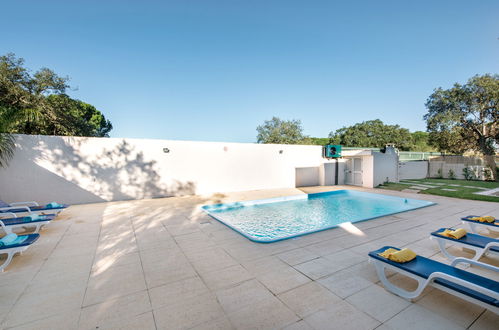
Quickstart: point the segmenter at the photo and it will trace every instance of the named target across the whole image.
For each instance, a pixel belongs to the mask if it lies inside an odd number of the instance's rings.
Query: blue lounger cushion
[[[6,249],[30,245],[36,241],[41,236],[38,234],[30,234],[26,235],[21,235],[17,237],[17,242],[14,242],[14,244],[5,245],[1,245],[0,247],[0,251],[4,249]]]
[[[480,216],[471,215],[461,218],[461,220],[466,221],[471,223],[475,223],[481,225],[486,225],[490,226],[495,227],[499,230],[499,220],[496,219],[495,221],[491,223],[487,222],[482,222],[474,220],[469,219],[471,218],[478,217]]]
[[[498,239],[491,238],[476,234],[468,233],[460,239],[456,239],[449,237],[444,236],[437,234],[449,228],[442,228],[430,234],[437,237],[446,239],[450,241],[456,241],[473,246],[480,248],[485,248],[486,245],[491,242],[497,242],[499,243]],[[499,247],[493,247],[489,250],[496,252],[499,252]]]
[[[55,215],[40,215],[36,220],[32,220],[29,216],[25,217],[11,218],[0,219],[6,226],[16,225],[34,223],[40,222],[49,221],[53,220],[55,217]]]
[[[420,277],[427,279],[432,273],[439,272],[447,274],[480,286],[488,289],[492,291],[499,292],[499,282],[480,276],[452,266],[441,263],[431,259],[420,256],[406,263],[398,263],[377,255],[389,248],[400,249],[390,246],[385,246],[385,247],[369,253],[369,257],[382,261]],[[490,305],[497,307],[499,307],[499,300],[493,298],[444,279],[436,279],[434,282],[460,293],[481,301]]]
[[[27,206],[29,207],[31,211],[45,211],[60,210],[68,207],[70,205],[64,204],[60,204],[60,206],[56,207],[47,207],[47,205],[41,206]],[[27,212],[25,208],[21,208],[17,209],[15,208],[7,211],[2,211],[5,212],[17,213],[22,212]]]

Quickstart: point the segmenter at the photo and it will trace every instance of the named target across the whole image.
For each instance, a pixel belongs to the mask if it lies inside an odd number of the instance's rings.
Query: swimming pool
[[[357,222],[428,206],[435,204],[431,202],[413,199],[408,199],[386,195],[347,190],[339,190],[337,191],[275,198],[224,204],[206,205],[201,208],[214,218],[251,240],[257,242],[268,243],[303,235],[336,227],[345,222]]]

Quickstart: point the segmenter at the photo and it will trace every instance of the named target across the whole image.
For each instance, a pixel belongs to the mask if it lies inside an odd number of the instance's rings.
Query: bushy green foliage
[[[98,136],[107,136],[112,127],[111,123],[105,118],[103,114],[94,107],[81,101],[70,98],[65,92],[69,87],[67,77],[61,77],[49,69],[43,68],[32,74],[24,65],[24,60],[11,53],[0,57],[0,120],[4,122],[2,125],[3,133],[38,134],[47,135]]]
[[[462,171],[463,173],[464,178],[469,181],[474,179],[475,176],[474,175],[473,171],[468,167],[464,167]]]
[[[305,144],[307,137],[303,134],[303,130],[300,120],[282,120],[276,116],[271,119],[264,122],[264,124],[257,127],[257,143],[274,144]]]
[[[491,75],[473,76],[465,85],[455,84],[452,88],[445,90],[439,87],[431,94],[426,103],[429,112],[424,117],[427,122],[427,128],[430,133],[430,143],[442,151],[454,153],[462,153],[469,150],[479,151],[483,154],[490,168],[496,168],[494,157],[499,140],[499,75]],[[491,171],[492,179],[496,180],[495,173]]]
[[[448,178],[452,180],[455,180],[456,178],[456,176],[453,170],[451,169],[449,169],[448,174]]]

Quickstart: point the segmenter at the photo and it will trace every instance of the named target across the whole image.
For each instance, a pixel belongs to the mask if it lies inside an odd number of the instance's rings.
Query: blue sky
[[[35,69],[45,66],[71,78],[72,96],[94,105],[110,119],[115,127],[110,136],[124,137],[244,142],[255,142],[257,126],[274,115],[285,119],[300,119],[307,135],[325,137],[333,130],[362,121],[376,118],[414,130],[424,130],[425,101],[435,87],[449,87],[455,82],[464,82],[474,74],[499,73],[499,1],[270,1],[209,1],[49,1],[2,1],[0,54],[12,52],[25,59],[28,67]]]

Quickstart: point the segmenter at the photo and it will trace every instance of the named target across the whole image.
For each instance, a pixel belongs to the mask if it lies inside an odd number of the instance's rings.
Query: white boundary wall
[[[73,204],[180,195],[295,187],[296,168],[315,167],[322,167],[324,163],[333,162],[322,158],[322,146],[284,145],[267,145],[257,144],[136,139],[41,136],[18,135],[15,156],[7,169],[0,169],[0,198],[8,202],[34,200],[41,202],[49,202],[54,201]],[[168,148],[170,152],[165,154],[162,148]]]
[[[410,179],[423,179],[427,177],[428,173],[428,161],[409,161],[405,162],[399,162],[399,180]]]

